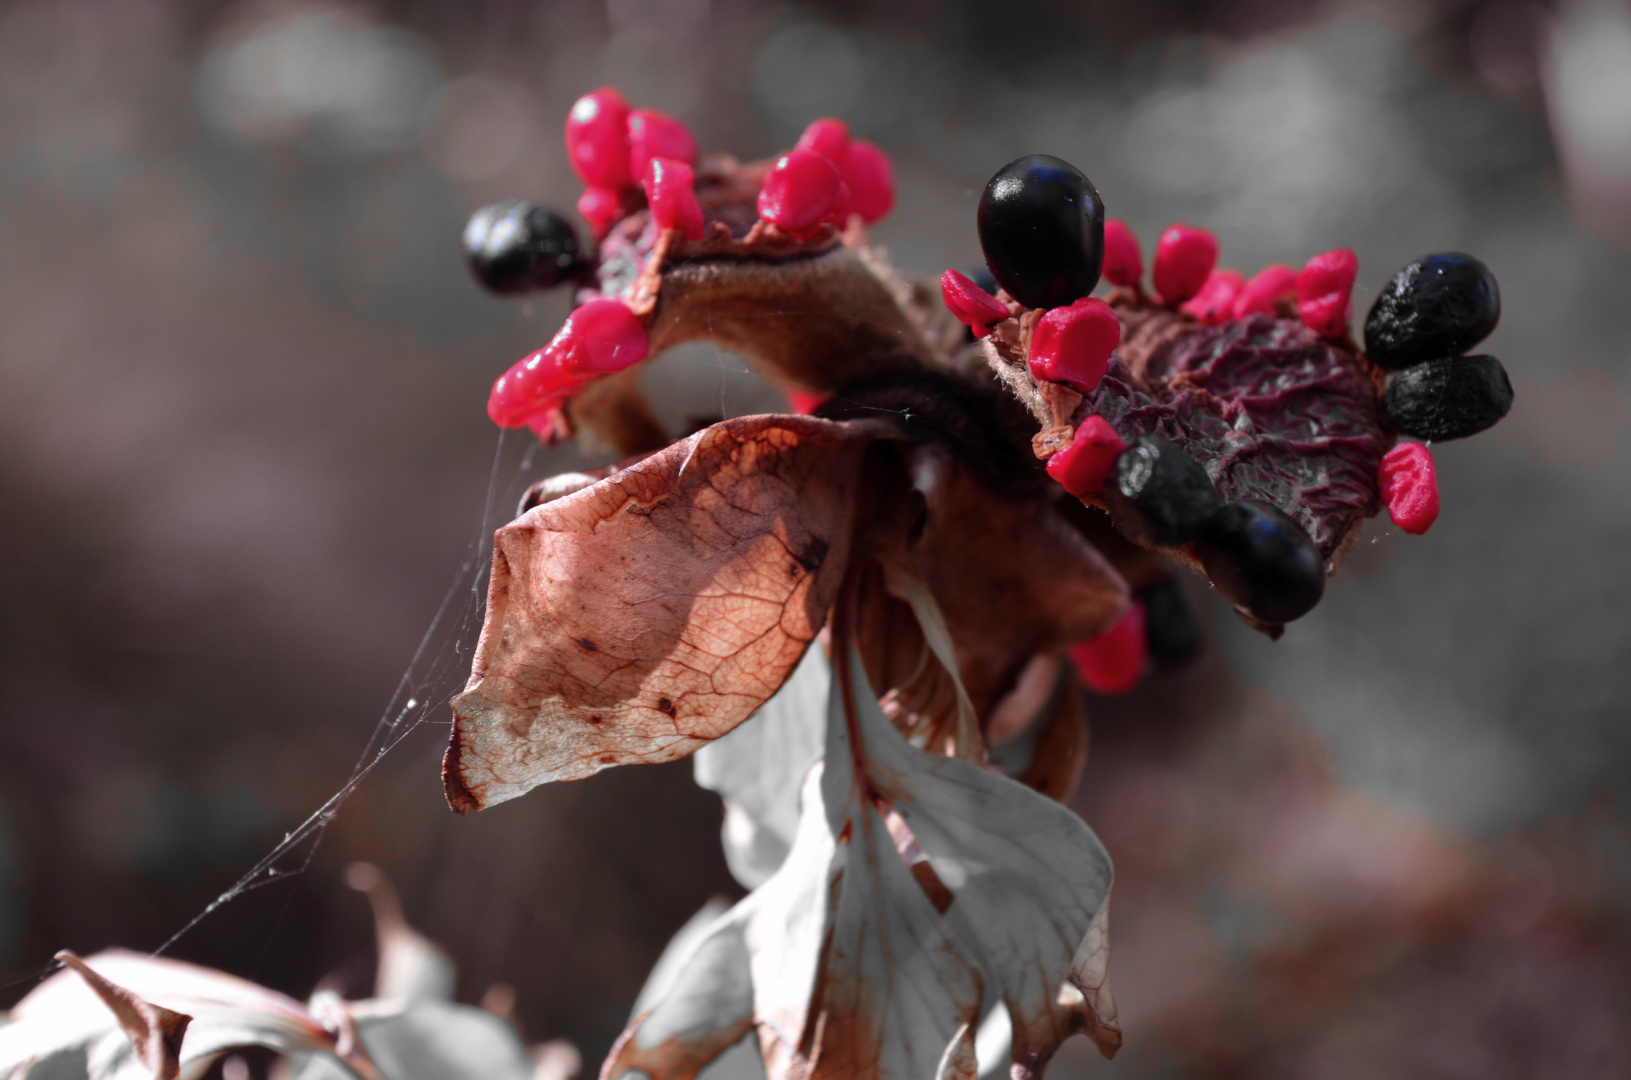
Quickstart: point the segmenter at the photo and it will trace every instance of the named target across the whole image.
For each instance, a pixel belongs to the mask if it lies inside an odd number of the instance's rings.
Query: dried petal
[[[575,495],[535,508],[498,532],[486,620],[468,688],[454,699],[455,724],[443,774],[450,804],[459,810],[487,807],[547,781],[580,778],[611,765],[680,758],[736,726],[778,690],[823,622],[846,566],[860,454],[876,432],[867,426],[793,417],[748,417],[713,426]]]

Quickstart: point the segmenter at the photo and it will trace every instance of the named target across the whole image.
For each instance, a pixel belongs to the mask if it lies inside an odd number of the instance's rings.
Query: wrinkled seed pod
[[[575,275],[581,267],[579,241],[570,223],[549,208],[521,200],[508,200],[481,208],[471,216],[461,237],[467,264],[476,280],[493,293],[506,295],[550,288]]]
[[[1493,356],[1475,355],[1428,360],[1395,374],[1383,399],[1388,416],[1402,432],[1423,440],[1440,441],[1467,437],[1488,429],[1509,413],[1515,394],[1502,364]]]
[[[1498,325],[1501,307],[1498,283],[1489,268],[1473,256],[1457,253],[1440,253],[1412,262],[1396,273],[1378,295],[1366,319],[1364,331],[1366,351],[1373,364],[1396,370],[1425,360],[1463,353],[1485,339]]]
[[[1319,552],[1305,530],[1277,508],[1250,499],[1225,503],[1207,523],[1195,550],[1215,587],[1231,603],[1261,623],[1283,624],[1308,613],[1322,597],[1326,574]]]
[[[1115,462],[1114,481],[1106,486],[1104,495],[1115,527],[1125,536],[1146,547],[1181,545],[1195,539],[1221,500],[1204,468],[1181,448],[1161,436],[1142,436],[1133,441]]]

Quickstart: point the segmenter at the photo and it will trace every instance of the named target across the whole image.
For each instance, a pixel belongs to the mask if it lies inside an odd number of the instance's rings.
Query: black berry
[[[1092,182],[1073,165],[1049,155],[1031,155],[1013,161],[994,175],[987,184],[977,209],[977,229],[986,261],[997,283],[1019,302],[1035,309],[1068,305],[1089,294],[1099,280],[1104,244],[1104,206]]]
[[[1498,284],[1490,269],[1475,257],[1458,253],[1432,254],[1405,266],[1393,276],[1376,299],[1366,320],[1364,333],[1367,356],[1379,366],[1395,370],[1438,357],[1459,355],[1485,339],[1497,326],[1501,308]]]
[[[1242,500],[1225,503],[1206,524],[1195,550],[1216,589],[1236,607],[1261,623],[1284,624],[1309,612],[1321,598],[1326,578],[1322,558],[1306,531],[1278,509],[1260,502]]]
[[[1493,356],[1477,355],[1431,359],[1395,374],[1384,397],[1385,411],[1402,432],[1423,440],[1438,441],[1468,437],[1491,427],[1509,412],[1515,395],[1502,364]]]
[[[470,270],[480,283],[495,294],[513,294],[552,287],[577,274],[583,268],[578,240],[573,228],[562,216],[547,208],[520,200],[511,200],[490,205],[473,213],[463,232],[463,248]]]
[[[1137,595],[1144,605],[1146,638],[1149,654],[1159,666],[1168,668],[1181,666],[1193,660],[1201,651],[1202,633],[1197,614],[1184,587],[1173,577],[1164,577],[1138,591]]]
[[[1106,485],[1105,496],[1116,529],[1135,542],[1148,547],[1181,545],[1195,539],[1222,501],[1204,468],[1181,448],[1161,436],[1139,436],[1115,461],[1114,482]]]

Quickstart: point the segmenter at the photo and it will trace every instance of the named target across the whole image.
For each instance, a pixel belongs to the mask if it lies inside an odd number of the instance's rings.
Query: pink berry
[[[1275,301],[1296,294],[1298,271],[1294,268],[1282,262],[1266,266],[1247,282],[1234,301],[1233,315],[1236,319],[1253,314],[1277,315]]]
[[[857,139],[849,142],[846,155],[840,166],[841,177],[851,193],[844,212],[859,214],[868,225],[884,217],[894,206],[894,183],[890,159],[882,149],[867,140]]]
[[[986,292],[964,274],[949,268],[940,279],[943,300],[947,308],[979,338],[985,338],[990,332],[990,325],[1011,317],[1008,308]]]
[[[1207,230],[1175,222],[1161,234],[1157,246],[1152,275],[1155,289],[1167,304],[1177,304],[1194,296],[1202,287],[1215,266],[1218,255],[1218,243],[1214,234]]]
[[[801,415],[811,415],[822,405],[831,398],[831,394],[825,392],[800,389],[789,389],[785,391],[790,407],[794,413]]]
[[[1379,467],[1379,483],[1383,500],[1394,523],[1408,533],[1419,535],[1427,531],[1439,515],[1440,502],[1434,465],[1427,446],[1416,443],[1399,443],[1384,456]]]
[[[836,118],[824,117],[810,123],[797,142],[795,149],[812,151],[841,166],[850,144],[850,130],[845,122]]]
[[[1245,283],[1243,275],[1233,269],[1221,269],[1213,272],[1197,294],[1189,300],[1180,305],[1180,309],[1207,325],[1219,325],[1232,317],[1234,304]]]
[[[645,358],[649,350],[649,339],[643,324],[620,299],[596,299],[574,310],[551,346],[567,337],[569,348],[562,366],[568,374],[586,380],[596,375],[620,371]]]
[[[1350,249],[1336,249],[1311,257],[1297,277],[1297,291],[1300,311],[1304,324],[1325,338],[1341,338],[1346,331],[1349,319],[1351,293],[1358,267],[1357,256]]]
[[[849,202],[850,194],[836,166],[826,158],[810,150],[794,150],[778,160],[767,175],[757,201],[760,216],[795,237],[805,237],[813,233]]]
[[[1146,619],[1143,601],[1135,598],[1122,618],[1103,634],[1079,644],[1070,650],[1069,656],[1082,682],[1095,693],[1106,695],[1126,694],[1135,688],[1142,676],[1147,654]]]
[[[679,229],[688,240],[700,240],[704,234],[704,220],[693,187],[693,169],[682,162],[662,157],[654,157],[648,162],[642,183],[651,208],[652,216],[660,229]]]
[[[587,185],[617,190],[627,186],[633,181],[629,166],[630,152],[628,130],[629,106],[614,87],[605,87],[579,98],[570,111],[565,130],[566,146],[572,166]]]
[[[688,165],[694,164],[697,154],[696,141],[684,123],[673,117],[651,109],[638,109],[629,113],[627,119],[630,176],[634,178],[644,178],[649,161],[658,157],[666,158]]]
[[[1116,431],[1099,415],[1091,415],[1076,431],[1071,445],[1051,456],[1046,465],[1048,474],[1067,491],[1078,498],[1102,493],[1107,477],[1126,444]]]
[[[1031,374],[1038,379],[1065,383],[1085,395],[1096,388],[1106,371],[1109,357],[1120,340],[1121,326],[1115,313],[1105,302],[1085,296],[1070,306],[1050,309],[1037,324],[1031,342],[1028,360]]]
[[[623,215],[621,196],[617,191],[611,189],[591,186],[585,190],[578,200],[577,207],[579,213],[590,225],[592,230],[597,238],[603,238],[612,225]]]
[[[614,299],[596,299],[577,308],[546,347],[523,358],[495,382],[489,398],[488,414],[500,427],[521,427],[544,409],[558,407],[561,400],[574,393],[598,375],[618,371],[644,359],[649,350],[649,340],[643,325],[624,303]]]
[[[1137,237],[1131,228],[1119,219],[1106,219],[1104,226],[1104,239],[1102,276],[1114,285],[1129,288],[1139,283],[1143,273],[1143,262],[1141,248]]]

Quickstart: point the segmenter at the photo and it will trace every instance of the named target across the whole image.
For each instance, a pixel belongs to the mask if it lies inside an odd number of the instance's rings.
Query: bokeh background
[[[789,145],[808,118],[838,114],[895,156],[899,207],[874,233],[903,269],[925,275],[978,262],[972,211],[986,176],[1020,153],[1049,152],[1077,162],[1146,241],[1179,218],[1217,231],[1225,264],[1247,270],[1348,245],[1360,255],[1359,313],[1396,267],[1430,250],[1471,250],[1501,277],[1506,315],[1491,342],[1518,390],[1513,414],[1489,435],[1436,448],[1445,512],[1424,539],[1374,521],[1321,606],[1276,644],[1251,633],[1192,580],[1210,637],[1206,658],[1118,700],[1092,700],[1095,748],[1077,805],[1117,858],[1113,970],[1129,1044],[1111,1065],[1074,1043],[1057,1076],[1602,1077],[1631,1074],[1631,567],[1631,452],[1625,434],[1631,361],[1631,10],[1620,0],[1381,0],[1375,3],[900,0],[804,6],[743,0],[584,0],[344,5],[33,2],[0,5],[0,935],[1,1007],[28,991],[57,948],[160,947],[340,790],[383,739],[395,747],[311,833],[168,948],[304,997],[319,980],[366,992],[373,939],[365,902],[341,883],[348,860],[373,859],[397,881],[410,918],[458,959],[464,999],[508,982],[529,1036],[572,1038],[595,1070],[664,941],[711,894],[739,895],[718,850],[719,803],[691,783],[689,764],[615,770],[460,820],[444,808],[437,775],[451,693],[467,668],[489,535],[532,479],[594,460],[574,448],[537,452],[483,416],[490,380],[560,325],[566,296],[507,303],[481,294],[460,265],[457,234],[473,208],[516,195],[570,208],[578,194],[559,136],[569,102],[603,83],[685,119],[705,146],[757,158]],[[670,420],[776,408],[776,398],[731,356],[696,348],[662,360],[648,375]]]

